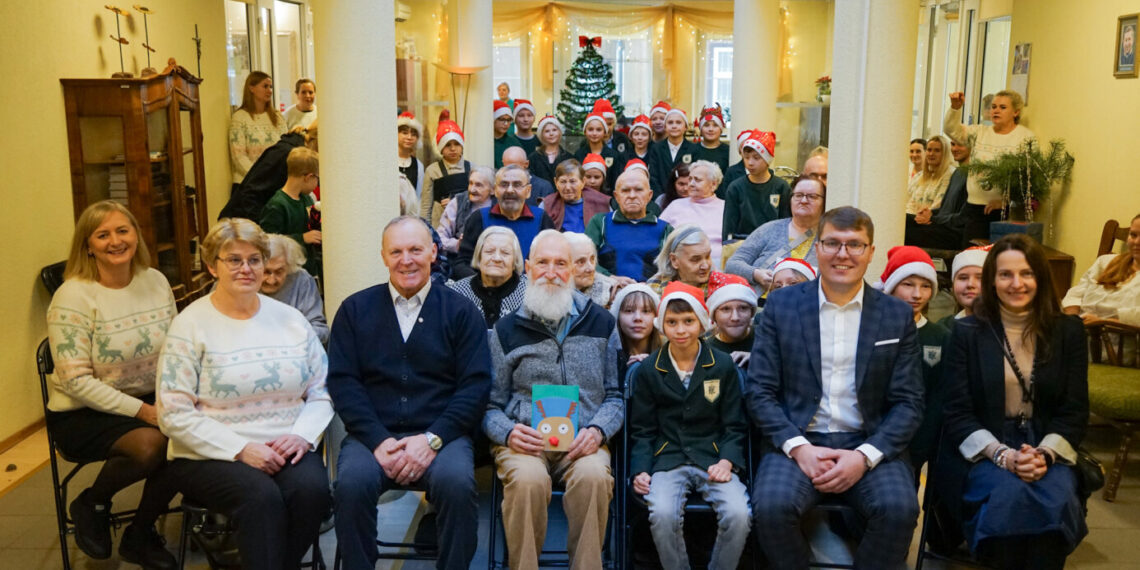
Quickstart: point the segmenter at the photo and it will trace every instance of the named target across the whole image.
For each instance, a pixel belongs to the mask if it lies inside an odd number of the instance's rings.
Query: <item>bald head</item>
[[[826,183],[828,170],[828,156],[825,154],[819,154],[811,157],[805,162],[802,174],[809,177]]]
[[[526,169],[530,165],[524,149],[520,147],[514,146],[506,149],[502,156],[502,162],[504,166],[509,165],[516,165]]]

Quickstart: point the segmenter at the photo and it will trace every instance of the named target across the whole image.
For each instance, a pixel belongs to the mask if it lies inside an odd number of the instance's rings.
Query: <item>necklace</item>
[[[1018,416],[1018,428],[1024,430],[1028,425],[1029,420],[1025,411],[1025,404],[1031,404],[1033,400],[1035,387],[1033,376],[1036,372],[1038,368],[1036,364],[1036,355],[1034,355],[1034,366],[1028,379],[1026,379],[1017,362],[1007,335],[1003,329],[1000,340],[1002,344],[1003,354],[1008,361],[1021,389],[1021,400],[1022,406]],[[991,328],[995,336],[997,336],[996,330]]]

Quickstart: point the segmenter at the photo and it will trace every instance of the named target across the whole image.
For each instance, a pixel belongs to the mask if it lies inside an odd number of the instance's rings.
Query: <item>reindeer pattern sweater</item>
[[[234,460],[248,442],[267,443],[282,435],[297,434],[314,446],[334,414],[326,387],[327,357],[313,329],[299,310],[259,294],[260,308],[252,318],[241,320],[228,317],[214,308],[209,295],[196,301],[176,317],[172,323],[159,362],[159,379],[156,401],[161,429],[170,439],[167,458]]]
[[[149,268],[134,277],[129,285],[120,289],[111,289],[92,281],[68,279],[55,294],[47,312],[47,326],[56,373],[49,380],[49,409],[58,412],[75,410],[87,407],[106,413],[128,416],[136,415],[144,402],[137,397],[154,392],[156,363],[167,329],[176,313],[175,302],[167,279],[157,269]]]

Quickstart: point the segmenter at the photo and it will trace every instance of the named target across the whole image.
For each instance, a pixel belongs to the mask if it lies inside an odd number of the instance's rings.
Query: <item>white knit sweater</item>
[[[160,429],[170,438],[168,458],[234,460],[248,442],[266,443],[282,435],[295,434],[315,445],[334,413],[326,387],[327,357],[308,321],[294,308],[259,294],[259,313],[243,321],[225,316],[213,306],[210,295],[194,302],[173,320],[161,357],[157,397]]]
[[[168,328],[176,312],[175,302],[167,280],[158,270],[148,269],[134,276],[130,284],[122,289],[111,289],[92,281],[68,279],[55,294],[47,312],[47,327],[56,371],[49,383],[49,410],[68,411],[88,407],[102,412],[127,416],[135,416],[143,403],[138,397],[155,391],[156,362]]]

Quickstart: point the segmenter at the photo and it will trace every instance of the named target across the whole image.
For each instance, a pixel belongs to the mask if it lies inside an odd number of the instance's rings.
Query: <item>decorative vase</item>
[[[830,93],[827,94],[821,94],[819,97],[820,102],[821,102],[825,105],[830,105],[831,95]]]

